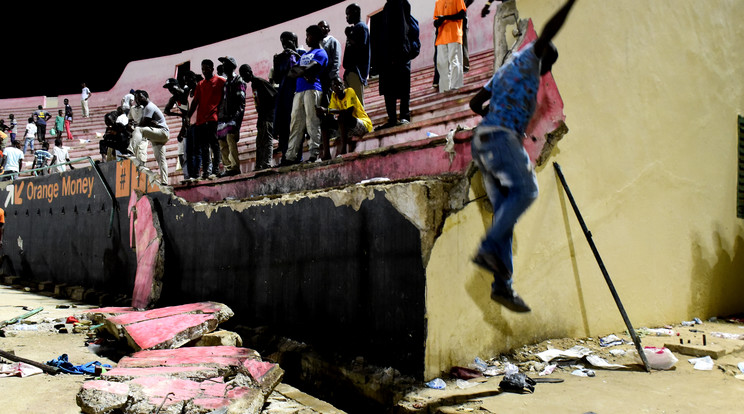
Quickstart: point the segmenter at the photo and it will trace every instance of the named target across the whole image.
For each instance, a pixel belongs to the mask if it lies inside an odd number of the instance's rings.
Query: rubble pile
[[[213,302],[203,302],[142,311],[126,308],[104,308],[85,311],[83,315],[96,324],[105,328],[105,332],[122,342],[126,342],[135,352],[120,359],[116,367],[101,373],[96,379],[85,382],[77,396],[78,405],[84,413],[97,414],[119,410],[129,413],[206,413],[223,409],[227,412],[260,413],[267,399],[281,381],[284,372],[277,364],[263,361],[257,352],[247,348],[225,345],[184,347],[184,345],[198,341],[202,336],[211,332],[234,314],[226,305]]]

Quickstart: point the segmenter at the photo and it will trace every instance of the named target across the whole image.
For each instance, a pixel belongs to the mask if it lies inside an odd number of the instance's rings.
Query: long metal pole
[[[644,365],[645,371],[650,372],[650,368],[640,341],[630,321],[612,281],[604,265],[597,248],[593,241],[591,233],[588,229],[583,219],[576,203],[567,184],[560,165],[554,162],[553,165],[569,200],[594,255],[620,312],[630,335],[635,345],[637,351]]]

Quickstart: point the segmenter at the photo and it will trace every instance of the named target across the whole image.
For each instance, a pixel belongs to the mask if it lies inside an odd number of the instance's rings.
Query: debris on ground
[[[598,377],[608,378],[606,372],[645,373],[645,368],[634,347],[634,343],[627,332],[617,333],[585,338],[558,338],[520,347],[509,353],[482,359],[477,355],[467,368],[455,367],[442,377],[426,382],[407,393],[397,404],[397,413],[444,413],[457,412],[490,413],[488,407],[502,407],[499,398],[503,393],[518,394],[518,398],[527,398],[531,394],[539,395],[542,383],[580,381],[596,381]],[[744,318],[713,318],[705,322],[698,318],[672,325],[637,329],[638,336],[643,339],[644,350],[653,374],[658,375],[682,369],[678,363],[682,355],[695,356],[686,359],[695,371],[712,371],[716,368],[726,376],[744,381]],[[717,358],[737,356],[741,362],[734,363],[717,361]],[[469,380],[465,378],[473,372],[478,372],[482,376]],[[736,326],[742,332],[730,332]]]

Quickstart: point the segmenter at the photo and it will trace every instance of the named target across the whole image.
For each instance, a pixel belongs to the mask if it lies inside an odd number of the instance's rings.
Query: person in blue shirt
[[[49,143],[45,141],[42,144],[42,149],[36,150],[34,154],[35,157],[33,167],[36,169],[45,168],[40,171],[35,173],[37,175],[45,175],[48,170],[44,167],[48,167],[49,163],[49,160],[53,159],[53,155],[49,151]]]
[[[512,257],[512,239],[515,223],[537,197],[538,188],[533,166],[522,143],[529,122],[535,110],[540,77],[549,72],[558,55],[551,41],[563,25],[576,0],[569,0],[548,22],[538,39],[513,55],[513,59],[501,66],[487,83],[470,101],[471,110],[483,117],[473,136],[471,147],[473,159],[481,172],[489,199],[493,207],[493,223],[481,244],[473,262],[494,274],[491,292],[491,299],[516,312],[529,312],[530,308],[512,288],[513,262]]]
[[[322,93],[322,88],[319,75],[328,64],[329,59],[327,54],[320,44],[324,36],[322,29],[315,24],[306,28],[306,42],[310,50],[302,55],[297,65],[290,70],[289,76],[297,79],[296,90],[294,97],[291,117],[289,142],[287,152],[281,165],[289,165],[296,164],[301,154],[305,131],[310,138],[308,163],[316,162],[320,153],[321,133],[321,124],[320,119],[316,113],[316,107],[320,106]]]

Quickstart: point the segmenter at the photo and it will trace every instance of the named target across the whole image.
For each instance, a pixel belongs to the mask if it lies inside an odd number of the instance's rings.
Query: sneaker
[[[531,310],[527,304],[523,300],[513,289],[509,284],[493,283],[491,290],[491,299],[496,302],[502,305],[508,309],[515,312],[522,313],[530,312]]]
[[[291,166],[295,165],[299,163],[299,161],[286,159],[283,159],[279,165],[281,167]]]
[[[377,131],[394,127],[396,126],[397,122],[388,122],[384,124],[376,127],[375,129],[374,127],[374,131]]]

